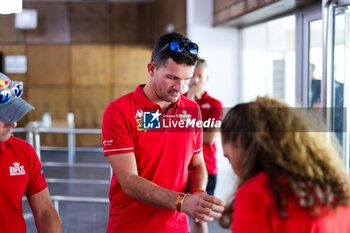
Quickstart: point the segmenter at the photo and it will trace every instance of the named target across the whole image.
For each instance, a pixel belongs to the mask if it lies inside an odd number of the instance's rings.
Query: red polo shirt
[[[203,121],[205,121],[209,119],[222,120],[223,116],[223,108],[222,103],[218,100],[212,97],[206,92],[205,92],[201,99],[197,100],[197,104],[198,104],[201,110]],[[211,144],[203,144],[203,153],[206,166],[208,174],[210,175],[215,174],[217,174],[217,168],[216,161],[217,163],[216,154],[216,144],[215,142]],[[220,129],[214,129],[219,132]],[[187,92],[183,95],[187,96]]]
[[[26,142],[20,139],[11,136],[10,139],[5,142],[0,142],[0,175],[1,179],[0,186],[0,231],[8,233],[26,233],[26,225],[23,217],[22,202],[22,198],[24,194],[28,197],[41,191],[47,187],[47,186],[44,176],[41,171],[41,164],[32,146]]]
[[[321,207],[321,213],[319,217],[312,217],[309,209],[301,207],[293,195],[287,196],[287,203],[286,210],[288,215],[288,219],[282,219],[278,213],[274,203],[275,198],[268,184],[268,176],[262,172],[249,180],[242,185],[237,192],[235,201],[232,225],[232,233],[319,233],[350,233],[350,208],[345,206],[339,206],[335,211],[331,210],[326,207]],[[286,182],[280,182],[285,195],[289,193]]]
[[[139,176],[143,177],[164,188],[185,193],[188,179],[188,166],[194,154],[199,153],[202,149],[202,134],[200,130],[171,130],[165,129],[155,130],[143,128],[143,110],[159,111],[163,115],[161,108],[149,100],[142,91],[143,86],[139,85],[135,91],[124,96],[110,103],[104,113],[102,129],[104,155],[118,154],[125,153],[134,152],[136,159]],[[125,194],[122,189],[114,173],[113,175],[109,194],[110,202],[110,210],[108,228],[108,233],[122,232],[189,232],[189,226],[186,214],[172,210],[152,206],[139,201]],[[172,105],[166,114],[169,115],[184,115],[188,109],[196,109],[197,116],[191,116],[196,118],[201,115],[197,104],[185,97],[181,96],[177,102]]]

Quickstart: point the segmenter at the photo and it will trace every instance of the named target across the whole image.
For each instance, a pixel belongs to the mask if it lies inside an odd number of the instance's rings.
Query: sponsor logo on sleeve
[[[109,139],[107,139],[103,141],[103,146],[111,146],[113,143],[113,139],[107,140]]]

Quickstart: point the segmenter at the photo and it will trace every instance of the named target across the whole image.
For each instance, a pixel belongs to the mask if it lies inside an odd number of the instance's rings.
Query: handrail
[[[84,134],[101,134],[102,132],[102,130],[101,129],[97,129],[87,128],[88,129],[82,128],[51,128],[43,127],[40,127],[36,128],[17,128],[13,129],[13,133],[29,132],[46,133],[65,133]]]
[[[91,197],[72,196],[71,196],[53,195],[50,196],[51,201],[58,201],[75,202],[79,202],[96,203],[109,203],[109,198]],[[23,196],[22,201],[27,201],[27,198]]]
[[[75,165],[70,165],[66,162],[41,162],[41,165],[47,167],[76,167],[93,168],[110,168],[110,164],[108,163],[91,163],[93,162],[85,163],[81,162],[73,164]]]
[[[107,198],[88,197],[84,197],[66,196],[54,195],[50,197],[53,202],[58,214],[59,214],[59,203],[60,201],[71,202],[77,202],[96,203],[109,203],[109,199]]]
[[[110,180],[106,180],[88,179],[76,179],[68,178],[70,179],[54,178],[46,178],[46,182],[49,183],[56,183],[73,184],[89,184],[104,185],[108,185],[110,184]]]
[[[27,128],[17,127],[19,128],[14,128],[12,132],[15,133],[27,133],[28,132],[28,128]]]
[[[44,133],[64,133],[85,134],[101,134],[103,130],[99,129],[94,129],[70,128],[47,128],[41,127],[39,128],[35,128],[34,127],[33,132]]]
[[[107,168],[111,169],[109,164],[103,163],[93,164],[89,163],[73,164],[76,149],[75,146],[75,138],[69,138],[69,136],[75,136],[75,134],[101,134],[103,130],[99,129],[87,129],[65,128],[58,128],[36,127],[30,127],[26,128],[14,128],[13,133],[27,133],[27,140],[32,143],[40,159],[40,133],[64,133],[68,134],[68,155],[69,155],[68,163],[60,162],[43,162],[42,165],[45,166],[58,166],[63,167],[67,166],[82,167],[90,167]],[[109,198],[90,197],[72,196],[53,195],[50,197],[59,215],[59,202],[75,202],[98,203],[104,203],[109,204]],[[71,179],[51,178],[46,178],[47,183],[57,183],[80,184],[110,185],[110,180]],[[31,213],[23,215],[26,219],[32,217]],[[22,201],[24,201],[27,199],[23,196]]]
[[[53,202],[58,214],[59,214],[59,202],[76,202],[95,203],[101,203],[108,204],[109,202],[109,198],[90,197],[84,197],[70,196],[52,195],[50,197]],[[24,196],[22,199],[22,201],[26,201],[27,200]],[[31,217],[30,213],[26,218],[30,218]]]
[[[102,130],[100,129],[91,129],[73,128],[67,127],[63,128],[39,127],[28,127],[26,128],[15,128],[12,133],[18,133],[25,132],[27,136],[27,140],[34,148],[40,160],[41,158],[40,133],[49,133],[68,134],[68,161],[70,165],[73,165],[74,160],[76,152],[75,141],[75,134],[102,134]]]
[[[109,198],[105,198],[91,197],[84,197],[70,196],[52,195],[50,197],[52,201],[58,201],[75,202],[79,202],[96,203],[109,203]]]

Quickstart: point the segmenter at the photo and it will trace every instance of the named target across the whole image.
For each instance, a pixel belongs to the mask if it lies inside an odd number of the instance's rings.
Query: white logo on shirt
[[[206,104],[202,104],[201,107],[203,109],[210,109],[211,107],[209,103],[204,103]]]
[[[113,139],[109,140],[108,141],[107,139],[103,141],[103,145],[105,146],[109,146],[112,145],[113,141]]]
[[[18,162],[14,162],[13,165],[15,166],[11,167],[11,166],[9,167],[10,171],[10,176],[25,175],[25,173],[24,166],[20,166],[20,163]]]
[[[185,120],[190,121],[191,119],[191,114],[188,114],[187,111],[183,110],[185,111],[181,111],[183,112],[179,114],[179,117],[181,121],[187,121]]]
[[[137,114],[136,112],[135,118],[141,118],[143,115],[142,110],[137,110]]]

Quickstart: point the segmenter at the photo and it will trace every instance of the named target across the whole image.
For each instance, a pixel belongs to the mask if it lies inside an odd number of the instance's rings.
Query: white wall
[[[222,101],[225,107],[231,107],[238,103],[240,94],[239,91],[240,87],[239,82],[239,31],[231,27],[212,27],[213,4],[212,0],[187,0],[187,33],[190,39],[199,45],[199,56],[203,58],[207,61],[209,69],[209,80],[207,86],[208,93],[214,97]],[[227,159],[223,157],[220,136],[217,139],[218,177],[218,181],[214,195],[225,200],[233,193],[235,182],[235,178],[230,165]]]

